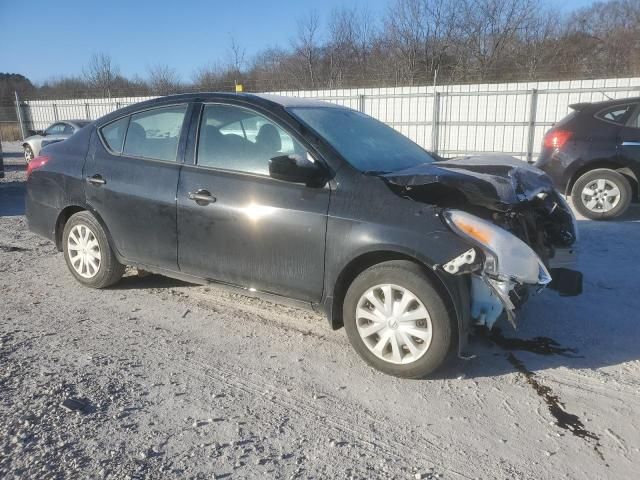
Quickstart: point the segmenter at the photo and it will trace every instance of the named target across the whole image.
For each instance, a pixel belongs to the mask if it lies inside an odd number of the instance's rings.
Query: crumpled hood
[[[421,165],[404,170],[380,176],[393,187],[401,187],[405,195],[412,197],[412,192],[419,195],[432,193],[437,198],[448,193],[461,194],[472,204],[500,211],[507,211],[516,204],[532,200],[541,192],[551,193],[554,189],[551,180],[544,172],[511,156],[503,155],[484,155],[463,157]]]

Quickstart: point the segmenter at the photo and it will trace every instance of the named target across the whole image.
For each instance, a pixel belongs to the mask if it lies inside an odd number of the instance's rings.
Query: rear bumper
[[[25,203],[25,211],[29,230],[43,237],[55,242],[55,229],[58,216],[58,209],[52,207],[38,202],[34,201],[29,194],[28,188]]]

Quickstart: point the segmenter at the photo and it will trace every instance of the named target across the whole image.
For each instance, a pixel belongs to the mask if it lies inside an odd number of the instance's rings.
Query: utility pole
[[[19,122],[22,139],[23,140],[25,139],[27,135],[20,105],[20,100],[17,91],[14,91],[15,97],[15,104],[18,122]]]

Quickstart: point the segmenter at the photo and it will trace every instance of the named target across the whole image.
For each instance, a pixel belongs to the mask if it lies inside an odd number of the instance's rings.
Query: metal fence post
[[[55,119],[53,120],[57,122],[59,120],[57,104],[53,103],[54,118]]]
[[[534,88],[531,90],[530,97],[528,128],[527,148],[526,153],[526,159],[529,164],[533,161],[533,153],[535,137],[536,115],[537,106],[538,90]]]
[[[365,113],[365,96],[364,94],[360,94],[358,97],[358,111],[362,113]]]
[[[439,134],[439,118],[440,96],[440,92],[434,92],[433,100],[432,123],[431,151],[437,154],[438,150]]]
[[[15,96],[15,103],[17,118],[19,123],[22,139],[23,141],[27,136],[26,125],[25,125],[20,104],[20,99],[18,94],[17,91],[14,92]]]
[[[4,178],[5,174],[4,173],[4,164],[2,146],[2,138],[1,129],[0,132],[0,178]]]
[[[91,119],[90,115],[89,104],[87,103],[85,103],[85,116],[87,120],[89,120]]]

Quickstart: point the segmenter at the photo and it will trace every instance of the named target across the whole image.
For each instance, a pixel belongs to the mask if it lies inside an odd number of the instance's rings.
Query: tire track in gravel
[[[176,287],[155,288],[133,285],[129,288],[103,291],[82,290],[82,297],[78,296],[78,286],[67,276],[60,256],[50,249],[27,251],[22,262],[44,273],[26,279],[20,274],[24,286],[33,291],[43,290],[44,285],[55,285],[62,299],[70,305],[67,317],[74,316],[73,306],[78,305],[81,298],[86,317],[96,316],[109,322],[96,323],[88,320],[97,333],[112,340],[112,344],[102,345],[98,340],[89,346],[112,356],[116,350],[130,352],[155,364],[157,359],[184,369],[199,384],[221,383],[238,392],[261,399],[283,413],[273,413],[278,416],[291,412],[298,418],[296,431],[306,434],[310,433],[304,426],[304,418],[321,418],[313,427],[319,434],[331,437],[335,435],[353,437],[357,446],[375,457],[386,456],[411,464],[429,465],[456,478],[486,477],[497,475],[535,478],[529,465],[499,462],[483,451],[471,451],[462,456],[457,453],[461,444],[454,439],[423,432],[405,420],[400,423],[379,411],[372,416],[364,405],[329,395],[321,402],[311,401],[310,396],[285,390],[277,383],[255,377],[262,372],[248,374],[234,364],[217,362],[215,366],[202,354],[186,356],[165,343],[157,346],[145,345],[144,350],[131,346],[131,323],[125,321],[129,309],[138,304],[159,304],[158,300],[169,300],[168,307],[176,310],[184,306],[191,311],[187,319],[197,314],[203,318],[221,320],[229,325],[238,321],[258,327],[269,337],[279,337],[272,332],[296,332],[328,352],[336,352],[333,344],[338,343],[340,349],[350,347],[342,336],[325,335],[326,325],[319,315],[233,294],[226,293],[212,300],[202,287],[180,284]],[[201,340],[172,327],[164,328],[155,319],[145,318],[135,328],[145,330],[144,334],[158,340],[185,341],[191,351]],[[304,391],[305,383],[300,380],[293,388]],[[128,333],[122,337],[113,335],[115,330]],[[160,308],[151,308],[149,314],[159,314]],[[274,377],[273,371],[268,371],[264,378]],[[56,312],[55,317],[62,319],[61,312]],[[468,463],[469,454],[475,459]]]
[[[330,409],[316,402],[309,401],[306,397],[282,390],[270,382],[247,379],[244,374],[236,372],[231,366],[216,359],[216,368],[201,360],[193,359],[185,360],[167,355],[163,349],[147,345],[144,354],[152,351],[154,356],[191,371],[192,378],[198,376],[221,383],[241,392],[263,399],[287,412],[293,412],[301,418],[317,417],[330,426],[334,431],[351,435],[372,454],[379,456],[381,452],[396,459],[410,463],[420,461],[429,465],[433,468],[451,473],[459,478],[469,479],[473,478],[455,469],[443,466],[451,461],[446,450],[429,441],[421,448],[394,438],[406,438],[404,431],[392,433],[393,438],[367,440],[374,432],[357,426],[361,424],[375,425],[377,431],[384,431],[388,436],[393,428],[387,423],[369,415],[364,418],[348,416],[338,412],[342,411],[359,411],[351,405],[342,405],[338,408]],[[108,336],[112,331],[101,324],[90,321],[94,330]],[[331,403],[337,405],[343,401],[331,396]],[[407,459],[407,452],[411,454],[412,459]],[[435,450],[438,455],[428,455]],[[411,439],[410,443],[415,443],[416,439]],[[328,393],[322,395],[328,397]]]

